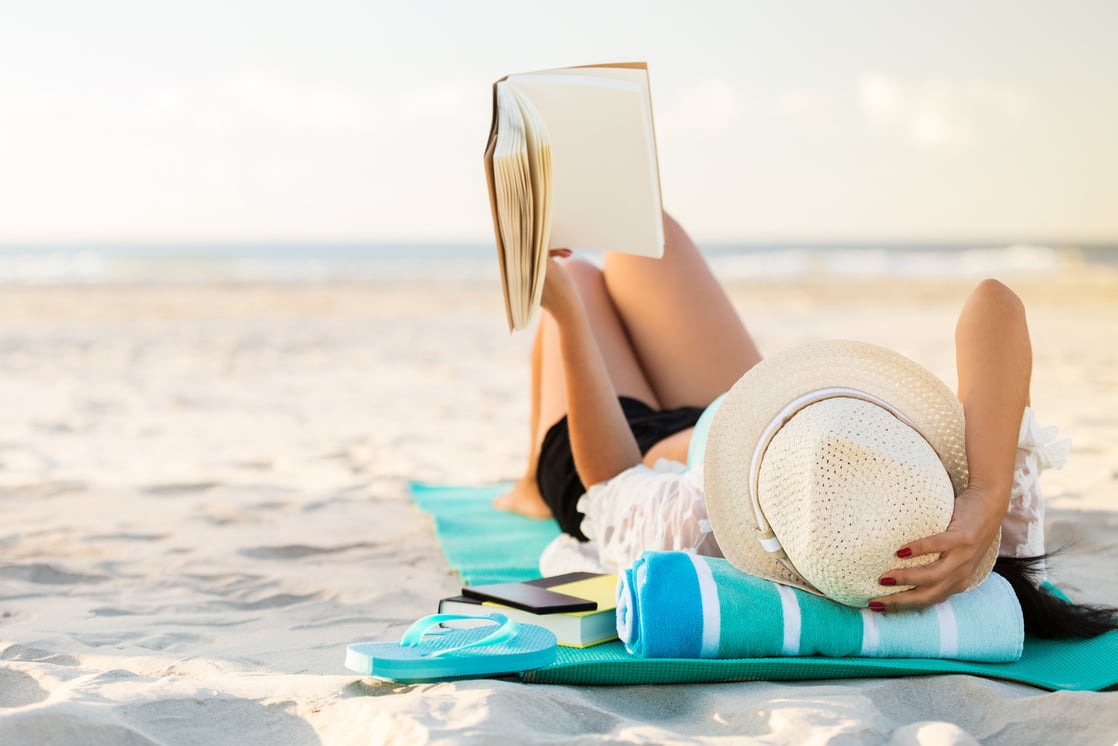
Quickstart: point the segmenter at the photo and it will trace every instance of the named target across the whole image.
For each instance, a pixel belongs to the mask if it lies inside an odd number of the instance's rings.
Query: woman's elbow
[[[988,312],[996,312],[1000,315],[1012,317],[1018,317],[1023,320],[1025,316],[1025,307],[1023,302],[1013,290],[999,280],[988,278],[981,281],[972,292],[968,304],[979,305]]]
[[[1027,333],[1026,313],[1024,304],[1020,297],[1004,283],[995,279],[983,279],[973,290],[967,300],[959,320],[959,331],[976,323],[984,327],[992,323],[1004,329],[1019,329]]]

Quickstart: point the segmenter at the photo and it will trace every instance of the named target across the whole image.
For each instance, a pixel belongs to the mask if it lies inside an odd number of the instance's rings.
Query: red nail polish
[[[905,558],[911,556],[912,550],[906,547],[900,550],[895,555],[900,558]]]
[[[895,578],[889,577],[884,577],[879,580],[880,585],[885,586],[895,586],[897,582]]]
[[[869,603],[869,607],[871,611],[878,612],[884,612],[886,609],[885,605],[880,602],[874,601]]]

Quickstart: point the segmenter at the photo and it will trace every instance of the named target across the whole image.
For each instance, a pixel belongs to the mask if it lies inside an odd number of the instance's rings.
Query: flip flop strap
[[[489,621],[499,626],[489,635],[469,643],[453,647],[441,649],[428,654],[432,657],[445,655],[470,648],[494,645],[508,641],[516,637],[520,631],[520,624],[501,614],[493,613],[486,616],[473,616],[457,614],[434,614],[419,619],[408,628],[401,638],[400,645],[404,647],[415,647],[419,645],[427,631],[440,624],[451,621]]]

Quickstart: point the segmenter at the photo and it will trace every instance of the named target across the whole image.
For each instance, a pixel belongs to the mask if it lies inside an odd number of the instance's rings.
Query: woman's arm
[[[966,422],[965,441],[969,470],[969,486],[956,500],[952,520],[946,532],[901,547],[898,556],[915,556],[938,552],[941,558],[926,567],[899,569],[885,574],[883,585],[916,585],[912,590],[874,600],[887,609],[919,608],[929,606],[965,589],[985,553],[994,540],[1008,510],[1018,438],[1023,412],[1028,403],[1032,356],[1024,308],[1019,298],[1006,286],[994,280],[985,280],[976,288],[965,305],[956,328],[956,349],[960,399],[963,404]]]
[[[546,274],[541,306],[555,319],[559,330],[561,359],[565,374],[567,411],[572,451],[578,473],[584,484],[590,486],[607,480],[642,461],[639,448],[625,418],[577,288],[561,264],[551,259]],[[552,252],[561,256],[569,252]]]

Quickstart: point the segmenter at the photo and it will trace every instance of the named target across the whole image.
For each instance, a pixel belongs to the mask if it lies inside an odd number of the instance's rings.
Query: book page
[[[546,123],[551,143],[553,191],[550,247],[583,248],[617,251],[657,257],[663,254],[663,231],[659,175],[647,86],[624,78],[635,76],[647,81],[645,71],[620,68],[600,68],[609,74],[592,76],[583,69],[508,76],[508,81],[529,97]]]
[[[497,218],[503,252],[505,288],[511,325],[516,330],[528,324],[531,315],[530,292],[530,280],[526,281],[527,255],[531,250],[534,228],[534,213],[525,127],[514,93],[505,82],[497,85],[497,125],[496,142],[492,159]]]
[[[531,244],[527,246],[522,266],[528,299],[527,324],[540,304],[548,259],[547,253],[551,227],[551,197],[552,185],[550,140],[545,122],[530,100],[522,93],[511,87],[524,124],[531,186],[531,193],[534,206]]]

